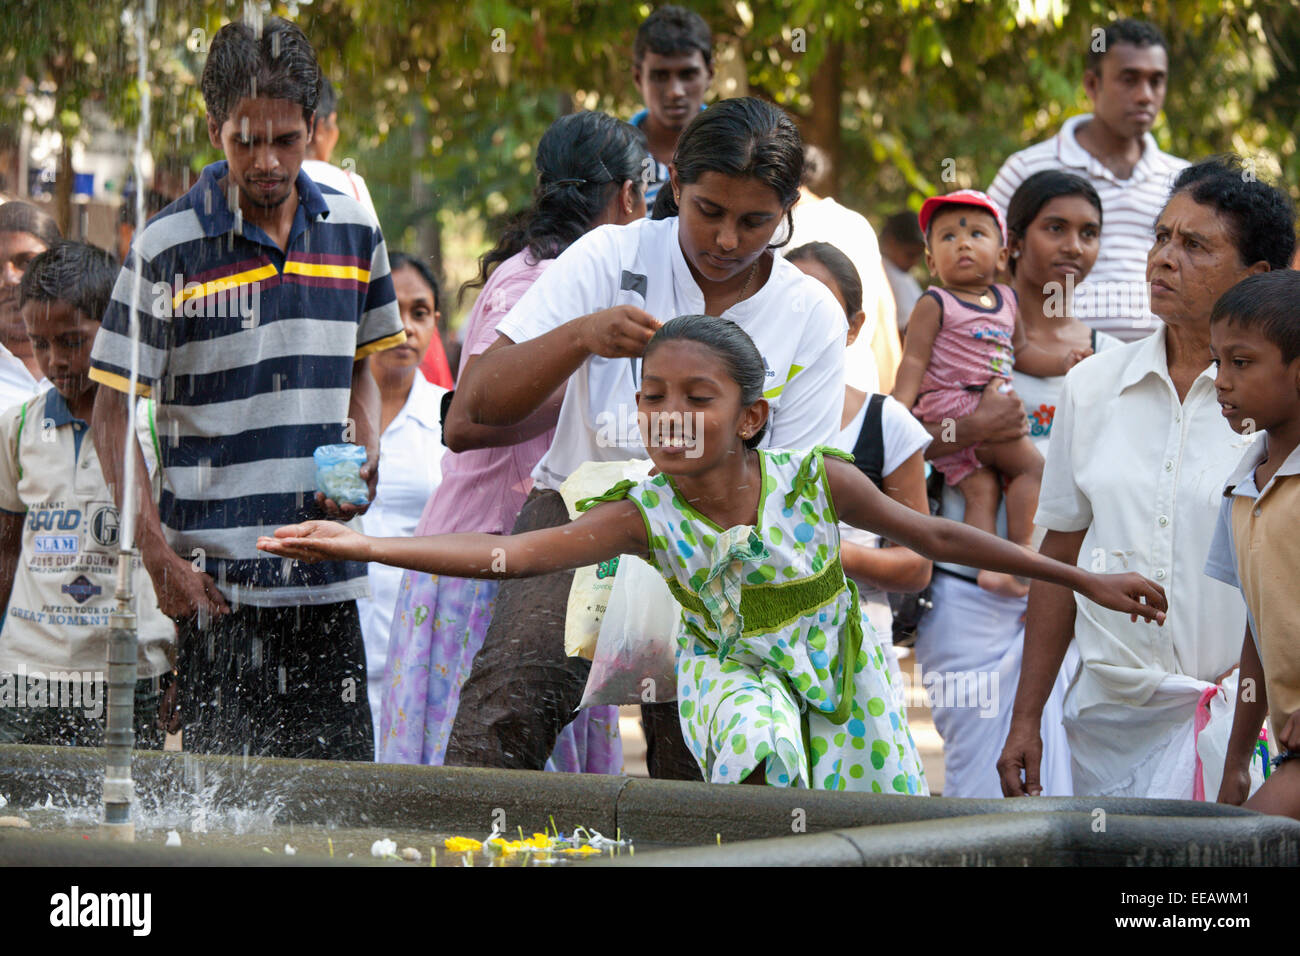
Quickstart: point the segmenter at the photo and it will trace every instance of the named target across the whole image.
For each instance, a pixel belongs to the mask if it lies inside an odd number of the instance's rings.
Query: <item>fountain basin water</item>
[[[1215,804],[1127,799],[1073,798],[978,800],[790,790],[587,775],[206,756],[172,753],[136,753],[134,766],[139,814],[165,824],[202,810],[215,825],[239,827],[241,819],[280,825],[368,828],[379,839],[394,831],[483,836],[495,830],[513,834],[582,827],[634,838],[639,852],[619,864],[722,863],[975,864],[1300,865],[1300,823]],[[0,791],[15,809],[41,805],[49,794],[55,807],[95,807],[102,782],[100,751],[0,745]],[[102,865],[106,861],[223,865],[237,859],[248,863],[300,865],[305,856],[284,856],[278,829],[266,842],[274,854],[202,848],[165,849],[160,846],[110,847],[90,841],[64,841],[40,832],[0,833],[0,865],[49,862],[48,853],[57,853],[60,862]],[[652,847],[697,848],[641,852]],[[411,844],[424,853],[429,842]]]

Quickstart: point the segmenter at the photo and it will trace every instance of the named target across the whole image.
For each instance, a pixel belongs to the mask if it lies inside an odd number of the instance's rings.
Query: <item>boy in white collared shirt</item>
[[[1217,529],[1205,567],[1206,574],[1240,589],[1247,606],[1248,618],[1242,647],[1240,688],[1218,801],[1300,819],[1300,742],[1300,606],[1294,601],[1294,575],[1300,559],[1300,378],[1300,272],[1281,270],[1251,276],[1220,297],[1211,316],[1211,348],[1218,371],[1216,385],[1223,414],[1236,432],[1263,431],[1225,484]],[[1255,795],[1250,797],[1249,764],[1264,716],[1271,719],[1275,769]]]
[[[0,600],[8,604],[0,632],[0,742],[100,746],[103,742],[109,615],[115,605],[119,514],[101,471],[88,424],[97,386],[88,376],[93,341],[117,277],[117,268],[105,253],[81,243],[60,242],[31,261],[22,281],[22,313],[38,364],[54,386],[0,416]],[[134,737],[137,747],[159,749],[164,738],[154,719],[161,697],[160,678],[170,670],[169,648],[175,629],[159,610],[148,574],[134,575],[139,638]],[[152,450],[152,406],[145,401],[140,407],[141,446]]]

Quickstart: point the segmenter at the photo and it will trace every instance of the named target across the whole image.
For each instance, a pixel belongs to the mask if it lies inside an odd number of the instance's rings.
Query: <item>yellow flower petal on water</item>
[[[566,848],[562,851],[567,854],[578,854],[583,855],[596,854],[600,854],[602,851],[590,845],[582,845],[584,846]]]
[[[461,837],[449,837],[444,842],[445,849],[450,852],[471,852],[481,850],[483,845],[480,841],[469,838]]]
[[[522,841],[508,841],[501,838],[496,838],[487,842],[487,849],[492,852],[504,855],[513,855],[524,851],[530,847]]]

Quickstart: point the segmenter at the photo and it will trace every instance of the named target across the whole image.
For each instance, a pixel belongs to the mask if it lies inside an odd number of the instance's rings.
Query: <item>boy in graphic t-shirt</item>
[[[32,260],[21,283],[21,309],[36,359],[52,387],[0,415],[0,606],[8,604],[0,634],[0,742],[99,747],[103,742],[110,612],[115,608],[119,515],[102,473],[88,424],[98,386],[88,376],[92,346],[118,272],[108,255],[82,243],[60,242]],[[169,670],[175,628],[159,610],[152,585],[135,560],[134,586],[139,639],[135,740],[137,748],[160,749],[164,737],[154,719]],[[152,403],[140,402],[138,419],[142,448],[151,449]]]

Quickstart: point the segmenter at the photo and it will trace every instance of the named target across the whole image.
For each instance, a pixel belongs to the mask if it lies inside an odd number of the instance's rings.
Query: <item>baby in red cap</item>
[[[1009,286],[995,282],[999,271],[1006,267],[1005,227],[1000,212],[985,193],[968,189],[926,199],[919,213],[919,224],[926,237],[926,265],[943,283],[929,288],[916,305],[908,322],[903,355],[892,394],[922,421],[941,423],[962,418],[974,410],[986,385],[994,378],[1010,379],[1013,368],[1038,377],[1059,376],[1091,352],[1073,351],[1066,361],[1027,342],[1018,327],[1015,293]],[[1043,460],[1027,436],[1012,441],[976,444],[931,462],[965,498],[965,523],[995,534],[999,500],[1005,483],[1008,539],[1030,548]],[[1028,583],[998,572],[979,571],[979,586],[1006,596],[1025,596]]]

